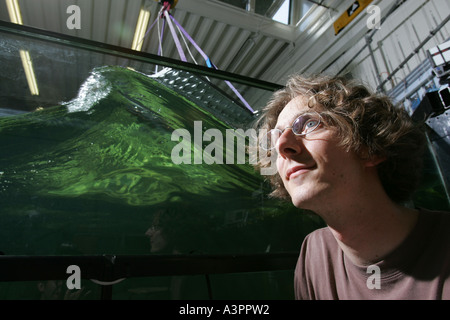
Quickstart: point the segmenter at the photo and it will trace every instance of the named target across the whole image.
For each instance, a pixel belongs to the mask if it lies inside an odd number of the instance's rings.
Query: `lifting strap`
[[[170,18],[167,10],[164,10],[164,15],[168,24],[169,27],[176,46],[181,60],[185,62],[187,62],[187,60],[183,50],[180,43],[177,35]]]
[[[167,18],[168,15],[181,31],[202,56],[204,59],[208,67],[211,68],[218,70],[218,68],[212,63],[210,59],[205,53],[185,30],[177,21],[174,17],[165,11],[166,17],[166,20],[171,20]],[[238,97],[248,110],[249,110],[254,114],[255,112],[248,103],[234,86],[227,80],[225,80],[225,82],[229,87],[236,95]],[[177,44],[178,51],[182,50],[181,47],[179,49]],[[176,35],[173,35],[175,40]],[[172,30],[173,26],[171,29]],[[179,45],[179,40],[178,43]],[[184,52],[183,55],[184,57]],[[185,61],[187,60],[182,60]]]
[[[158,15],[146,33],[141,41],[146,37],[155,24],[158,19],[164,17],[168,24],[171,33],[181,60],[184,62],[187,62],[187,60],[176,32],[174,27],[172,21],[196,49],[204,59],[206,64],[209,68],[213,68],[219,70],[212,62],[206,54],[198,45],[186,31],[178,22],[169,12],[172,4],[172,9],[176,5],[178,1],[177,0],[173,1],[160,1],[163,3],[163,7]],[[235,87],[227,80],[224,81],[228,86],[234,93],[249,111],[255,114],[255,112],[248,103],[245,99]],[[159,36],[159,47],[158,54],[162,53],[162,39],[164,30],[164,26]]]

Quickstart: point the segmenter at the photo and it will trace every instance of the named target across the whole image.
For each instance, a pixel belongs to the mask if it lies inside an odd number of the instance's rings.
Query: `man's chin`
[[[314,196],[309,193],[301,192],[296,192],[292,195],[291,196],[291,200],[294,206],[300,209],[308,210],[312,210],[313,206],[316,201]]]

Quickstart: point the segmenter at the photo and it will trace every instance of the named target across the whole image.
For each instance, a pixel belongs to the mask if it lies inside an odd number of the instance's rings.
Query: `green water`
[[[2,202],[0,220],[1,251],[6,254],[21,255],[84,254],[149,254],[152,248],[144,232],[158,220],[170,228],[171,241],[179,252],[220,253],[247,253],[264,252],[269,249],[284,251],[297,250],[305,233],[317,227],[318,221],[300,214],[290,205],[267,199],[267,185],[261,175],[249,164],[174,164],[171,158],[172,149],[180,142],[170,140],[174,129],[186,129],[194,136],[194,121],[202,121],[203,132],[210,128],[218,129],[225,134],[225,130],[232,128],[225,118],[219,118],[156,79],[125,68],[104,67],[95,69],[80,89],[78,97],[70,102],[35,112],[0,118],[0,198]],[[225,98],[211,88],[205,95],[212,99]],[[192,155],[200,148],[192,143]],[[212,142],[204,142],[203,149]]]
[[[267,198],[269,187],[263,176],[249,164],[205,164],[175,164],[171,157],[173,148],[181,142],[170,139],[175,129],[187,129],[194,138],[194,123],[201,120],[202,130],[217,129],[225,135],[227,129],[251,129],[253,118],[246,111],[197,76],[173,73],[150,77],[129,69],[117,67],[95,68],[80,90],[76,99],[46,109],[18,115],[0,117],[0,251],[6,255],[90,255],[111,254],[115,255],[144,254],[237,254],[292,251],[298,252],[304,236],[324,224],[316,217],[304,214],[290,204]],[[209,278],[215,298],[228,299],[293,298],[292,271],[226,275],[213,275]],[[209,298],[204,276],[183,277],[185,291],[169,289],[180,282],[180,278],[166,277],[130,279],[114,286],[114,297],[124,299]],[[428,154],[424,183],[415,198],[416,205],[440,209],[447,208],[448,202],[432,161]],[[36,283],[6,283],[0,286],[0,298],[28,299],[37,297]],[[197,146],[186,140],[192,155],[205,149],[211,142]],[[92,300],[99,297],[99,288],[88,281],[82,285],[90,287]],[[162,230],[159,238],[149,236],[150,230]]]
[[[152,78],[132,70],[116,67],[101,67],[93,70],[74,100],[43,110],[0,118],[0,251],[6,255],[67,255],[194,254],[229,254],[298,251],[303,237],[322,223],[318,220],[301,214],[290,205],[267,199],[268,187],[263,177],[248,164],[174,164],[171,157],[172,149],[180,142],[170,139],[175,129],[187,129],[194,137],[194,121],[202,121],[203,132],[212,127],[223,132],[244,122],[249,126],[252,119],[246,112],[214,88],[210,88],[200,79],[191,75],[181,79],[175,74]],[[230,275],[211,275],[207,282],[204,276],[132,278],[114,286],[113,299],[209,299],[212,290],[215,298],[292,298],[292,271],[283,272]],[[36,282],[6,282],[0,285],[0,299],[63,299],[66,291],[64,281]],[[86,299],[99,299],[101,287],[83,279],[83,286],[90,292]],[[190,144],[192,154],[206,147],[210,141],[201,146]],[[58,288],[58,294],[45,294],[43,287]],[[161,232],[156,236],[148,236],[155,229]],[[177,81],[187,86],[184,91]],[[228,108],[228,117],[221,109]],[[203,96],[196,94],[197,87]]]

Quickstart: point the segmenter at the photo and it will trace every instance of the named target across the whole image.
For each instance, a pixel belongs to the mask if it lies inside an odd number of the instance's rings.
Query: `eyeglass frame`
[[[264,134],[265,139],[260,139],[262,140],[260,144],[259,144],[262,149],[268,151],[275,149],[279,139],[284,132],[288,129],[291,129],[293,133],[297,136],[306,136],[315,131],[320,125],[323,121],[321,114],[316,111],[309,111],[299,115],[299,116],[294,119],[291,126],[285,127],[283,130],[275,128],[270,130]],[[317,115],[318,117],[318,122],[309,132],[305,133],[296,133],[293,129],[294,125],[298,119],[308,114]],[[268,140],[269,133],[273,132],[274,131],[279,131],[280,135],[279,136],[275,142],[273,147],[269,149],[270,148],[265,148],[262,141],[268,141],[269,139]]]

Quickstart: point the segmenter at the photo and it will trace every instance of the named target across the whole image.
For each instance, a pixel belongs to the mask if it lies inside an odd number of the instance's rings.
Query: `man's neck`
[[[341,214],[345,214],[345,219],[341,218],[336,220],[328,219],[327,223],[335,238],[347,257],[356,265],[369,265],[378,262],[400,245],[410,233],[417,223],[418,211],[406,208],[395,204],[390,201],[385,201],[385,203],[376,202],[371,205],[366,203],[364,207],[356,208]]]

